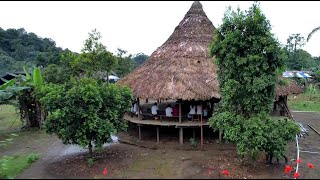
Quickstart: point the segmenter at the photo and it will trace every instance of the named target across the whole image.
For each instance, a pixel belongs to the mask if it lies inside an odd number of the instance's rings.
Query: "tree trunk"
[[[109,72],[107,70],[107,85],[109,85]]]
[[[89,147],[89,155],[91,159],[93,157],[92,148],[92,144],[90,140],[88,147]]]
[[[35,100],[35,105],[36,109],[35,114],[36,112],[35,117],[37,119],[35,119],[38,124],[39,124],[39,128],[41,129],[42,119],[42,110],[41,105],[39,101]]]
[[[42,111],[40,103],[35,99],[33,98],[30,90],[26,90],[28,91],[23,91],[22,94],[19,95],[19,99],[20,109],[21,120],[25,122],[25,127],[23,128],[31,128],[35,127],[39,128],[41,121],[41,111]]]

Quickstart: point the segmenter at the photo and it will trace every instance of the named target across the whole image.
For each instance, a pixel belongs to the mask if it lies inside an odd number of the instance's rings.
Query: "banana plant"
[[[22,75],[22,78],[24,81],[23,85],[24,84],[25,84],[29,86],[39,86],[43,85],[43,79],[40,68],[36,67],[33,68],[32,76],[29,72],[28,72],[25,66],[23,66],[23,69],[26,75],[24,78]]]
[[[0,85],[0,104],[9,103],[9,100],[12,99],[13,96],[20,91],[30,88],[31,87],[21,86],[23,87],[16,86],[16,79],[12,79],[10,80],[5,80],[5,83],[2,85]]]

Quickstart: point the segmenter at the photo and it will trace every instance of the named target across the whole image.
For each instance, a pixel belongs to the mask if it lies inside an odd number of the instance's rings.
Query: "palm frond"
[[[311,31],[311,34],[310,32],[307,38],[307,43],[309,41],[311,37],[316,31],[320,30],[320,26],[316,28]]]

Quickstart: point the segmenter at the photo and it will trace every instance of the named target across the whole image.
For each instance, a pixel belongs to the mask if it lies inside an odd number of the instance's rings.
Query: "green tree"
[[[297,50],[301,48],[305,45],[305,41],[304,37],[300,35],[300,33],[296,34],[294,34],[290,35],[288,39],[287,40],[287,49],[289,53],[293,53],[293,54],[298,51]]]
[[[118,48],[117,61],[118,62],[116,67],[115,70],[116,74],[120,77],[123,77],[131,72],[134,68],[134,63],[132,59],[132,55],[131,54],[127,55],[127,51],[123,50]]]
[[[72,64],[73,68],[79,69],[83,69],[88,77],[92,77],[96,73],[99,71],[106,71],[107,73],[107,77],[116,64],[116,58],[111,52],[107,51],[106,47],[100,42],[101,38],[100,32],[99,32],[95,29],[90,33],[89,34],[89,38],[85,40],[83,50],[82,48],[82,53]]]
[[[298,60],[297,63],[292,65],[292,67],[293,67],[298,70],[307,70],[311,68],[312,67],[316,67],[316,63],[314,58],[306,51],[301,49],[299,49],[296,53],[296,59]]]
[[[225,138],[235,142],[239,155],[248,155],[253,158],[260,151],[267,151],[264,144],[268,143],[267,132],[265,128],[269,124],[265,123],[270,120],[269,113],[271,111],[275,95],[275,87],[277,80],[277,75],[276,71],[283,66],[283,54],[278,42],[271,32],[271,27],[270,23],[262,12],[256,1],[247,11],[243,12],[238,8],[236,12],[230,8],[225,12],[222,25],[215,31],[213,40],[209,47],[210,49],[210,55],[215,57],[215,62],[218,67],[218,75],[220,84],[222,99],[219,106],[213,116],[209,121],[211,127],[223,130]],[[281,139],[277,139],[277,143],[285,143]],[[272,153],[269,149],[267,153]]]
[[[5,55],[2,54],[2,56],[0,51],[0,53],[0,77],[6,74],[6,73],[11,71],[15,69],[14,66],[15,62],[16,64],[15,59],[12,58],[12,57]]]
[[[24,28],[16,29],[10,29],[4,30],[0,27],[0,63],[2,62],[3,65],[0,64],[0,76],[4,72],[10,72],[18,70],[21,70],[22,65],[25,65],[29,67],[36,66],[41,66],[45,67],[50,64],[59,64],[59,55],[65,51],[61,48],[56,46],[55,42],[51,39],[47,38],[42,38],[31,32],[27,33]]]
[[[295,70],[310,69],[311,67],[315,67],[316,65],[314,58],[306,51],[301,49],[305,44],[305,42],[304,37],[303,37],[299,34],[291,34],[287,40],[287,47],[286,45],[287,50],[287,54],[288,58],[286,59],[285,64],[288,69]]]
[[[139,54],[135,54],[132,58],[133,61],[135,65],[134,64],[134,68],[138,67],[144,63],[149,57],[149,56],[143,53],[137,53]]]
[[[112,84],[108,86],[104,84],[99,84],[96,80],[88,78],[82,78],[82,79],[71,81],[68,83],[61,85],[50,84],[43,87],[40,93],[42,98],[40,100],[44,105],[49,114],[45,124],[46,132],[50,134],[54,133],[62,140],[64,144],[76,144],[84,147],[89,146],[90,157],[92,157],[92,143],[94,143],[96,147],[100,147],[105,143],[111,141],[111,134],[126,128],[126,124],[123,120],[123,116],[125,111],[129,110],[130,104],[133,98],[132,93],[127,87],[119,87]]]
[[[46,67],[43,73],[43,77],[45,82],[50,83],[59,84],[63,84],[68,81],[69,81],[70,77],[72,77],[72,71],[66,66],[62,66],[62,67],[55,64],[50,64],[50,65]]]

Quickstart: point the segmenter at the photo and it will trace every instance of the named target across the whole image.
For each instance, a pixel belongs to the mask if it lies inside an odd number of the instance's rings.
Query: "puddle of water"
[[[64,149],[63,153],[61,153],[61,156],[69,155],[85,152],[89,151],[88,150],[88,148],[82,148],[81,146],[77,145],[66,145]],[[102,146],[105,147],[107,147],[112,145],[117,144],[119,143],[118,138],[117,136],[113,135],[111,135],[112,142],[110,143],[106,143]]]
[[[111,140],[112,138],[113,143],[118,143],[118,137],[114,135],[111,135]]]

